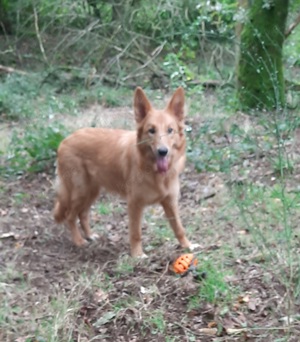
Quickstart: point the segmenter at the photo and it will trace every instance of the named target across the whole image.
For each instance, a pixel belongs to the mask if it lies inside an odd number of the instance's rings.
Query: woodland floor
[[[230,178],[226,174],[218,172],[196,172],[193,165],[189,162],[181,179],[181,198],[180,203],[181,217],[190,239],[200,244],[198,255],[198,274],[206,273],[206,279],[195,279],[192,274],[182,278],[172,272],[170,265],[181,252],[160,208],[152,207],[146,211],[143,226],[143,243],[148,259],[134,260],[128,257],[127,216],[125,202],[108,194],[102,194],[100,200],[95,204],[91,214],[93,230],[100,234],[100,239],[81,249],[74,247],[65,228],[55,224],[52,217],[54,194],[52,186],[53,173],[23,176],[13,181],[8,180],[0,182],[0,341],[32,342],[51,341],[203,341],[300,341],[300,326],[297,319],[288,322],[290,314],[298,314],[300,307],[297,301],[290,305],[288,288],[278,273],[286,268],[280,268],[276,258],[267,258],[240,218],[240,213],[234,204],[228,183],[240,166],[233,166]],[[248,169],[247,182],[272,184],[274,175],[270,168],[269,159],[263,156],[248,157],[242,167]],[[126,109],[107,109],[95,108],[85,114],[90,118],[97,118],[101,121],[98,111],[104,113],[101,119],[114,118],[124,126],[131,118]],[[188,123],[195,129],[204,122],[195,118]],[[226,144],[227,138],[221,137],[213,141],[216,146]],[[293,179],[292,186],[297,180],[297,171]]]

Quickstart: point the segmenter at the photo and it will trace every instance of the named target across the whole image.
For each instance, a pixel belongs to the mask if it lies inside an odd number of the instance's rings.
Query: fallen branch
[[[20,70],[10,67],[8,67],[1,65],[0,66],[0,72],[2,71],[8,73],[16,73],[24,75],[28,74],[24,71]]]

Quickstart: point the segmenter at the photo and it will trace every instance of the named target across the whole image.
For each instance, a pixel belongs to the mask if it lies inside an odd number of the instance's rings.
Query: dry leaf
[[[19,237],[19,235],[14,233],[15,232],[6,232],[8,233],[4,233],[0,236],[0,240],[1,239],[13,238],[17,240]]]
[[[249,231],[247,230],[239,230],[237,233],[240,235],[245,235],[249,234]]]
[[[108,296],[108,294],[102,290],[100,289],[99,289],[95,292],[94,297],[94,301],[99,304],[100,303],[106,300],[107,300]]]
[[[256,309],[256,298],[250,298],[249,302],[248,303],[248,309],[252,311],[255,311]]]
[[[6,210],[0,209],[0,216],[2,216],[2,217],[7,215],[8,211]]]
[[[248,294],[244,296],[239,296],[238,298],[238,302],[241,303],[248,303],[250,299],[249,295]]]
[[[116,316],[116,313],[114,312],[110,311],[105,313],[93,324],[94,327],[99,328],[99,327],[108,323]]]
[[[212,321],[207,324],[208,328],[213,328],[217,326],[217,323],[214,321]]]
[[[216,329],[218,328],[203,328],[199,329],[199,332],[204,334],[207,335],[212,336],[216,335],[218,330]]]
[[[226,329],[227,334],[230,335],[234,335],[243,333],[247,331],[247,329],[245,328],[239,329],[230,328]]]
[[[23,243],[17,242],[16,241],[14,248],[18,249],[23,247]]]
[[[113,242],[118,242],[120,239],[120,235],[116,233],[112,234],[109,234],[108,238]]]

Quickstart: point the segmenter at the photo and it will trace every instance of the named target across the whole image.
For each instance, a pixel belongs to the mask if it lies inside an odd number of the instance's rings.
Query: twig
[[[42,39],[40,33],[38,22],[38,17],[37,12],[35,7],[33,7],[34,15],[34,22],[35,26],[36,34],[38,41],[41,52],[45,62],[47,63],[45,64],[49,64],[48,61],[43,44]]]
[[[168,271],[170,263],[171,262],[168,262],[165,268],[165,269],[161,275],[156,282],[156,286],[165,275]]]
[[[153,64],[153,60],[160,54],[164,47],[166,43],[167,42],[163,42],[160,46],[156,48],[151,57],[141,66],[137,68],[132,72],[121,80],[125,81],[130,78],[138,71],[150,65],[148,64]],[[134,43],[137,45],[137,44],[136,40]],[[139,49],[140,51],[142,50],[140,49]],[[158,73],[156,72],[155,72],[156,74]]]

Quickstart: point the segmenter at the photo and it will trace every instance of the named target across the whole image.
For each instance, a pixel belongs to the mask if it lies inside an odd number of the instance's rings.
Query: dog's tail
[[[64,184],[60,178],[58,174],[57,173],[55,184],[55,188],[57,195],[57,197],[55,203],[53,215],[56,222],[59,223],[63,222],[65,220],[67,211],[67,203],[68,201],[67,196],[67,192]]]

